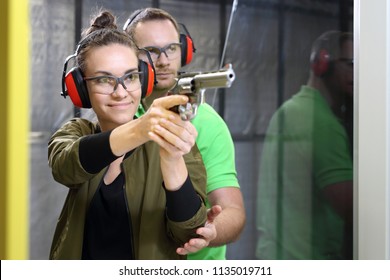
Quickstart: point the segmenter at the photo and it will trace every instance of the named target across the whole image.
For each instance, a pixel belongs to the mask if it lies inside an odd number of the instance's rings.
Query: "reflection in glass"
[[[336,31],[329,31],[321,35],[313,44],[310,59],[310,75],[307,83],[301,86],[300,90],[280,106],[272,117],[266,133],[260,165],[257,217],[257,228],[260,233],[255,255],[261,259],[352,259],[352,218],[353,192],[352,135],[353,73],[353,34]]]

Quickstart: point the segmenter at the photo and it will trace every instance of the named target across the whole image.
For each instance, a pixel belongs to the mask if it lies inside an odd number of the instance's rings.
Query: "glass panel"
[[[240,241],[229,246],[229,258],[282,259],[337,259],[352,258],[352,192],[353,166],[352,162],[353,128],[353,44],[352,34],[339,32],[352,32],[353,23],[352,19],[353,1],[246,1],[238,1],[229,38],[225,61],[233,63],[237,78],[233,86],[220,101],[225,103],[224,116],[235,139],[237,167],[241,185],[245,198],[248,222]],[[325,32],[324,38],[317,40]]]

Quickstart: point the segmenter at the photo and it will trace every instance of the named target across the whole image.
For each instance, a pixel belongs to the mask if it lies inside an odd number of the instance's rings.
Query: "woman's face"
[[[127,46],[119,44],[109,44],[111,45],[94,48],[90,50],[86,57],[86,68],[84,72],[90,99],[92,107],[96,114],[100,125],[103,131],[112,129],[133,119],[138,107],[141,96],[141,89],[140,82],[137,74],[131,75],[130,73],[138,73],[138,59],[134,50]],[[127,91],[121,83],[116,81],[115,77],[123,77],[123,82],[127,87]],[[117,88],[114,90],[115,84]],[[109,88],[113,89],[110,92]],[[96,79],[94,77],[101,77]]]

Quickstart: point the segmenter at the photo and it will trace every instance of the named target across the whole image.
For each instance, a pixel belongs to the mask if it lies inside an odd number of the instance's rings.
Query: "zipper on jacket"
[[[129,223],[130,234],[131,242],[131,248],[132,252],[131,253],[134,260],[135,258],[134,243],[134,239],[132,222],[128,201],[126,193],[126,175],[124,171],[123,165],[123,161],[121,164],[121,169],[123,173],[124,177],[123,193],[125,202],[126,210],[128,215]]]

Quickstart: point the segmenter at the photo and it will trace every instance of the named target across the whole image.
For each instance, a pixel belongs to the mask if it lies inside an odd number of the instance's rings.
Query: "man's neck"
[[[322,79],[316,78],[310,78],[307,84],[309,86],[318,90],[323,97],[324,97],[333,112],[337,117],[342,118],[345,113],[346,109],[346,106],[351,106],[348,104],[352,104],[350,100],[341,92],[336,92],[329,89],[325,84]]]

